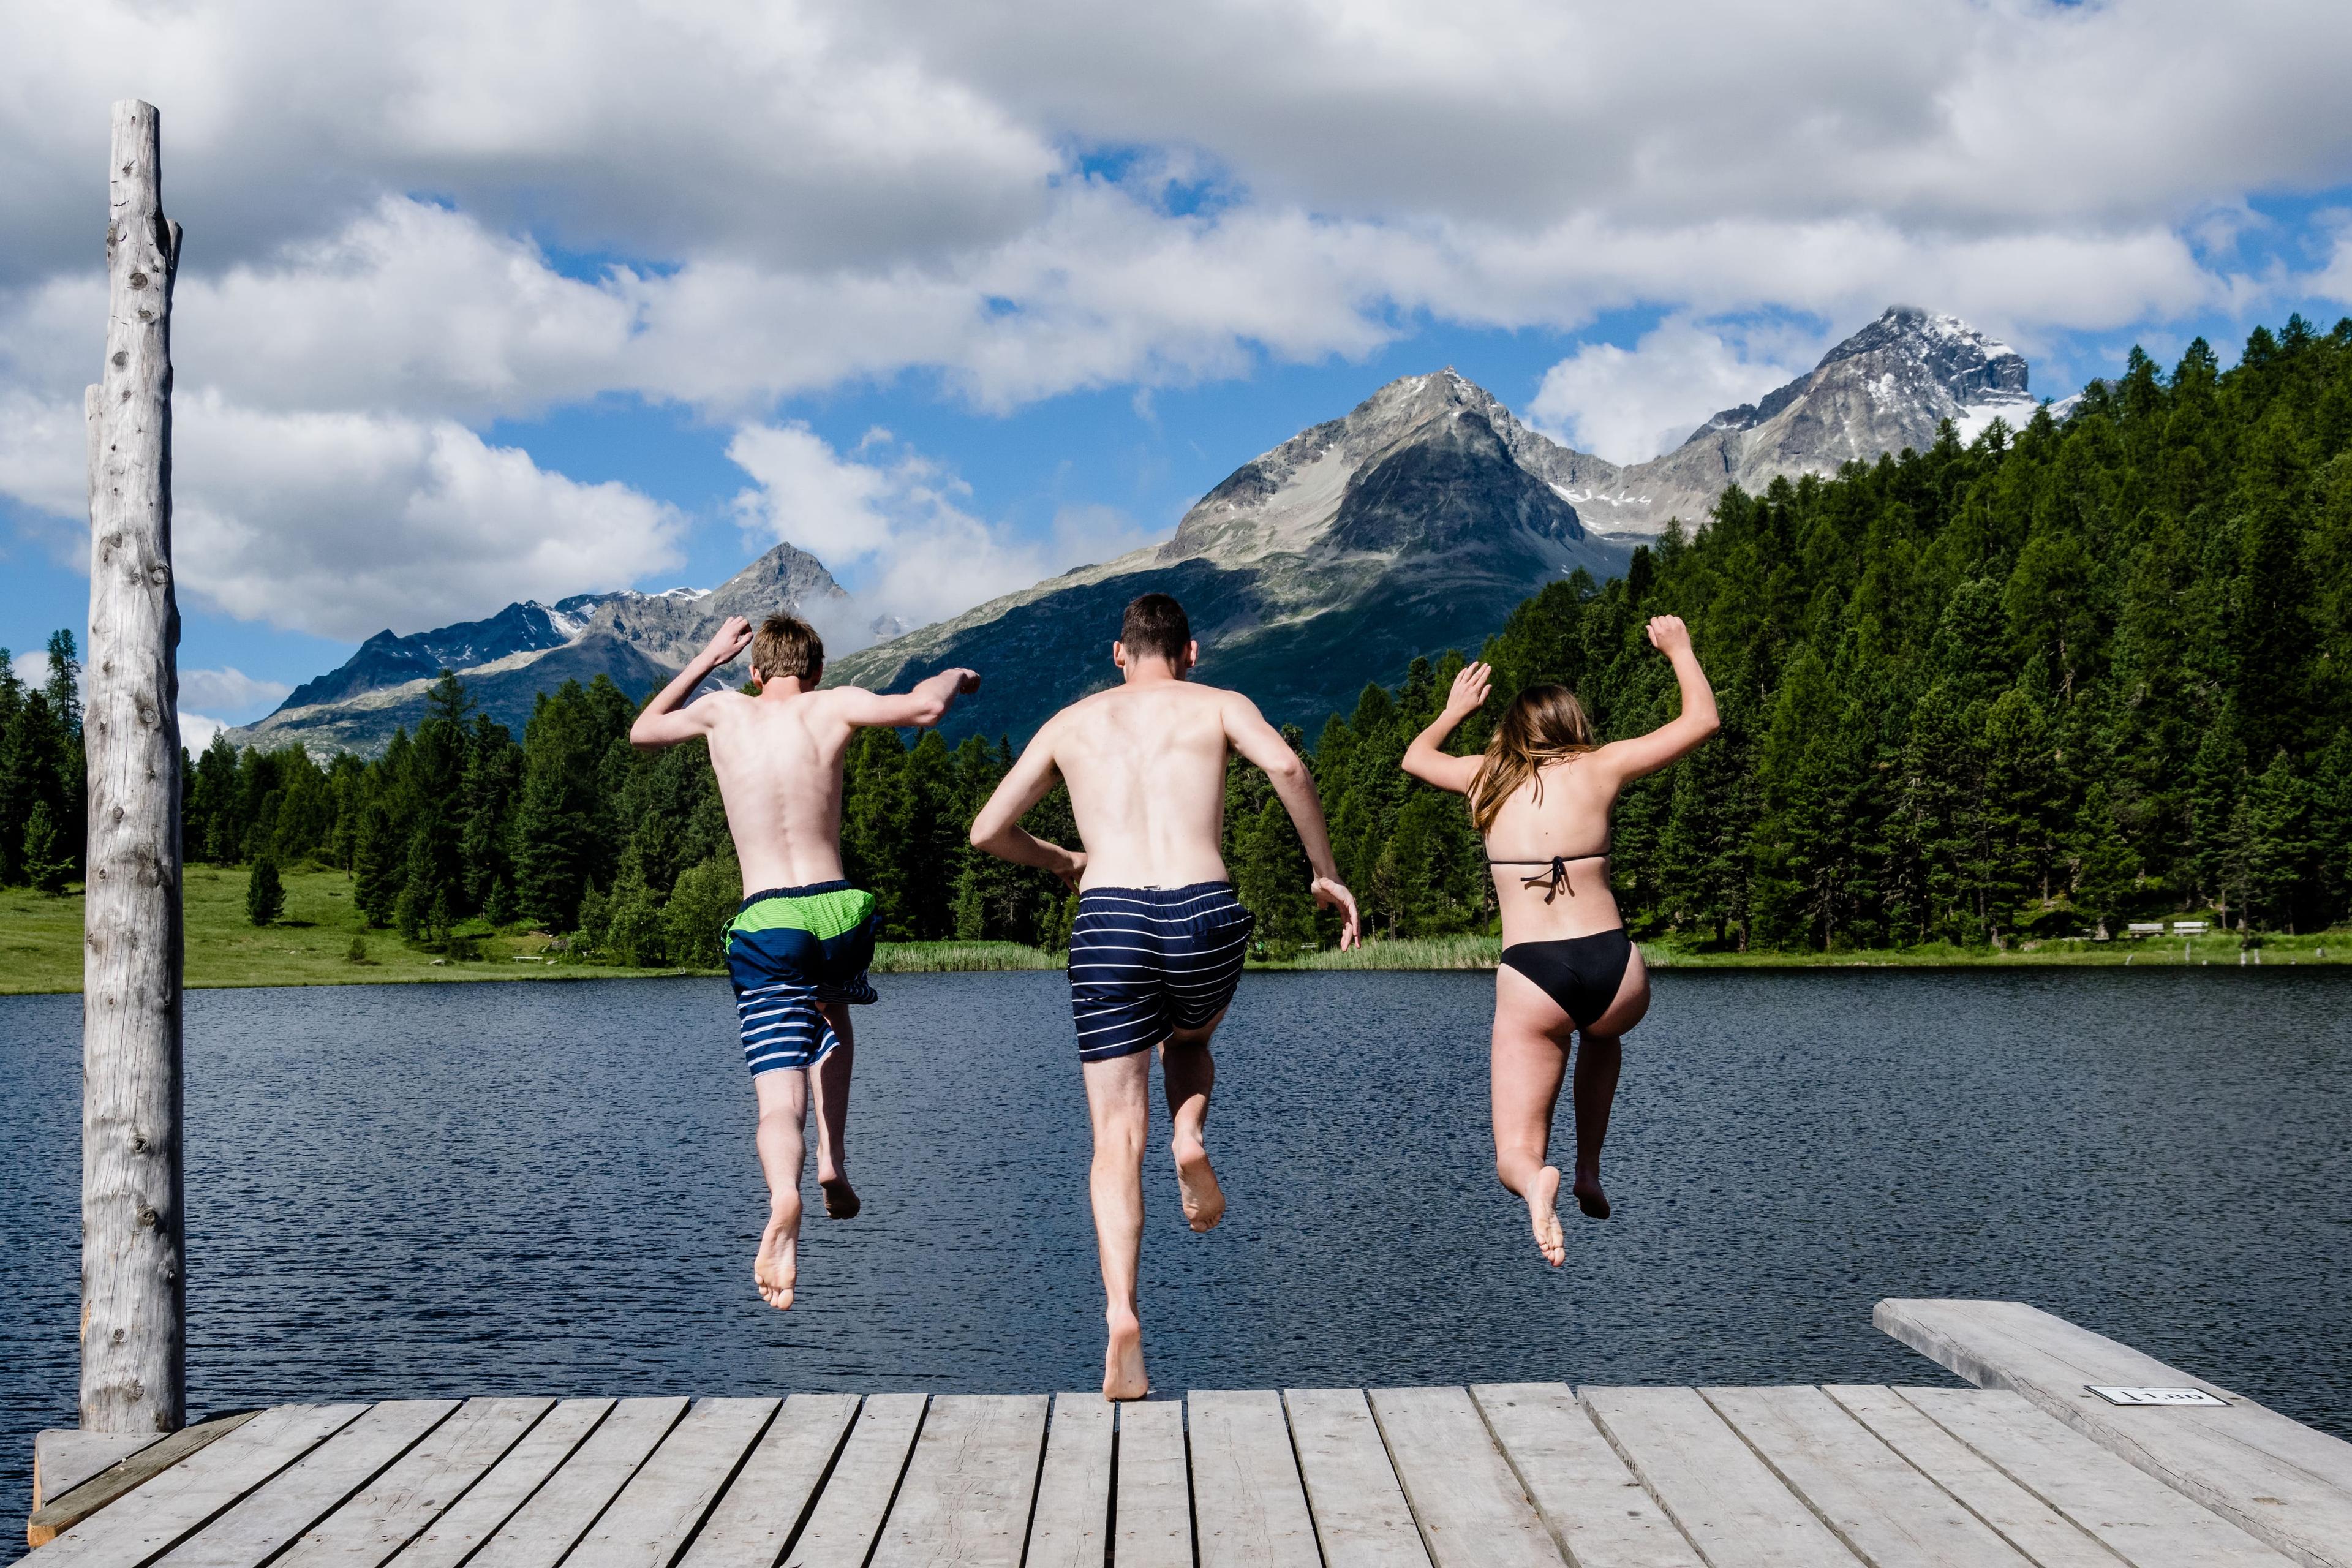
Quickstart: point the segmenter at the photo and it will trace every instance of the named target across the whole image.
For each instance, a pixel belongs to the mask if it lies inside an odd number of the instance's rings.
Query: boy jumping
[[[782,1310],[794,1299],[810,1068],[814,1067],[819,1178],[828,1216],[852,1218],[861,1206],[847,1174],[845,1140],[853,1047],[850,1005],[877,999],[866,980],[877,925],[872,894],[851,888],[845,877],[839,846],[844,754],[852,731],[862,727],[928,727],[940,722],[956,696],[978,689],[979,675],[966,668],[940,671],[900,695],[876,694],[852,686],[816,690],[825,656],[815,630],[795,616],[775,616],[754,635],[747,619],[730,616],[704,648],[642,711],[630,731],[632,744],[651,751],[698,737],[706,740],[740,863],[745,896],[728,931],[727,956],[737,999],[742,1044],[758,1098],[756,1148],[770,1191],[770,1214],[755,1258],[754,1279],[761,1299]],[[697,686],[748,647],[757,697],[719,690],[686,705]]]

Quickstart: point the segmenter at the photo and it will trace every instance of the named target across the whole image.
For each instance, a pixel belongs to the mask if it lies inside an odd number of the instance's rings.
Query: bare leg
[[[1572,1095],[1575,1117],[1577,1155],[1572,1191],[1581,1212],[1591,1218],[1606,1219],[1612,1211],[1600,1180],[1600,1158],[1622,1065],[1622,1036],[1600,1036],[1583,1030],[1575,1056]]]
[[[754,1280],[761,1299],[780,1310],[793,1306],[796,1286],[797,1246],[802,1213],[799,1187],[804,1162],[803,1122],[808,1100],[808,1073],[802,1068],[782,1068],[760,1074],[753,1079],[759,1110],[755,1144],[770,1192],[770,1214],[755,1258]]]
[[[1150,1055],[1140,1053],[1082,1065],[1093,1130],[1090,1194],[1097,1237],[1099,1265],[1106,1291],[1108,1337],[1103,1390],[1106,1400],[1139,1399],[1149,1393],[1137,1300],[1137,1276],[1143,1216],[1141,1163],[1149,1120]]]
[[[1225,1201],[1205,1150],[1205,1121],[1216,1072],[1208,1042],[1223,1013],[1200,1031],[1178,1031],[1160,1047],[1164,1086],[1171,1118],[1171,1152],[1179,1182],[1181,1202],[1190,1227],[1198,1234],[1215,1228],[1224,1214]]]
[[[1561,1042],[1573,1025],[1541,989],[1512,968],[1498,969],[1496,1004],[1492,1037],[1491,1095],[1497,1176],[1505,1186],[1527,1201],[1533,1237],[1547,1262],[1556,1268],[1565,1261],[1565,1241],[1555,1208],[1560,1173],[1546,1161],[1552,1119],[1567,1067],[1567,1053]]]
[[[863,1205],[849,1181],[846,1170],[845,1134],[854,1051],[854,1034],[849,1004],[824,1004],[823,1010],[840,1043],[817,1065],[812,1076],[818,1129],[818,1178],[828,1216],[836,1220],[856,1217]]]
[[[1574,1067],[1573,1100],[1576,1121],[1577,1159],[1572,1189],[1581,1213],[1597,1219],[1608,1218],[1612,1209],[1600,1181],[1600,1160],[1620,1075],[1622,1037],[1644,1016],[1651,997],[1645,966],[1636,948],[1611,1006],[1589,1026],[1580,1030]]]

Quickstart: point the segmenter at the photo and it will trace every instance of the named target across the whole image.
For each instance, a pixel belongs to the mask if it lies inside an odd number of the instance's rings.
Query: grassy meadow
[[[195,987],[677,975],[705,971],[630,968],[583,960],[551,947],[546,935],[517,927],[465,937],[446,952],[406,943],[393,930],[368,931],[352,905],[351,881],[339,870],[299,869],[284,872],[285,915],[271,926],[255,927],[246,916],[246,869],[201,866],[189,869],[185,885],[187,984]],[[2352,930],[2302,936],[2264,935],[2258,948],[2245,949],[2235,933],[2132,941],[2053,940],[2003,951],[1931,944],[1905,949],[1820,952],[1717,952],[1657,941],[1642,944],[1652,968],[1939,966],[2336,964],[2352,961]],[[76,991],[80,986],[82,905],[78,889],[58,898],[13,888],[0,892],[0,994]],[[1301,970],[1471,970],[1493,968],[1502,949],[1496,937],[1461,935],[1370,942],[1351,952],[1324,951],[1254,967]],[[1061,955],[1003,941],[882,943],[872,967],[876,974],[1063,968]]]

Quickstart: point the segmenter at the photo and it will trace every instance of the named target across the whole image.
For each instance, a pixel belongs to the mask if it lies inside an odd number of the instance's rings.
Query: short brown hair
[[[1173,664],[1182,659],[1192,638],[1187,616],[1178,600],[1163,593],[1147,593],[1132,600],[1125,609],[1119,640],[1130,657],[1157,656]]]
[[[761,682],[794,676],[812,682],[821,676],[824,662],[824,649],[820,637],[809,624],[792,615],[774,615],[764,620],[751,644],[751,665]]]

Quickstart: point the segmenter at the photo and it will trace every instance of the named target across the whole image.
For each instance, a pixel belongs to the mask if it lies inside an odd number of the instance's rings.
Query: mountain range
[[[826,680],[893,688],[956,664],[982,670],[983,689],[950,713],[950,732],[1024,737],[1054,709],[1115,679],[1107,653],[1126,601],[1154,588],[1184,601],[1202,647],[1202,678],[1246,691],[1276,721],[1313,724],[1374,680],[1394,682],[1413,656],[1449,647],[1474,648],[1527,596],[1579,567],[1601,579],[1622,573],[1633,547],[1676,518],[1697,525],[1727,484],[1759,489],[1776,477],[1832,473],[1844,462],[1930,444],[1946,419],[1969,436],[1997,416],[2020,425],[2035,408],[2022,356],[1955,318],[1898,305],[1831,350],[1812,371],[1750,404],[1717,412],[1670,453],[1626,466],[1577,451],[1524,425],[1487,392],[1450,370],[1390,382],[1344,416],[1311,427],[1240,467],[1189,510],[1168,542],[1076,569],[915,631],[866,619],[822,563],[788,543],[776,546],[714,591],[620,592],[510,605],[492,617],[404,637],[380,632],[339,668],[299,687],[272,715],[228,736],[232,742],[373,752],[424,712],[424,692],[442,668],[457,671],[477,704],[520,732],[539,690],[605,673],[638,699],[678,670],[725,616],[794,609],[832,637],[882,634],[889,640],[834,658]]]

